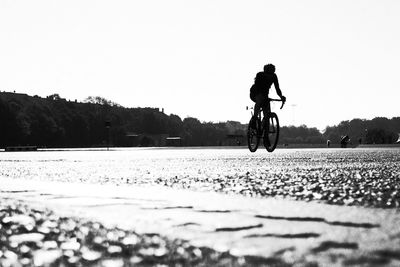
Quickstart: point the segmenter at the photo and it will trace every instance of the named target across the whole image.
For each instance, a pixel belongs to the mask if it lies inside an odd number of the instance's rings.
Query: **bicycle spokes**
[[[274,121],[271,117],[271,119],[269,123],[268,132],[269,134],[273,134],[277,132],[276,130],[276,126]]]
[[[255,152],[257,149],[259,144],[260,138],[259,130],[260,128],[260,123],[259,119],[256,119],[254,122],[252,118],[249,123],[248,128],[247,135],[248,147],[251,152]]]
[[[266,147],[267,151],[272,152],[276,147],[278,142],[279,134],[279,123],[277,115],[275,113],[271,113],[269,116],[269,122],[268,120],[267,130],[264,134],[264,146]]]
[[[272,152],[276,147],[278,142],[279,134],[279,121],[277,115],[274,113],[270,113],[267,118],[266,118],[261,121],[260,117],[256,118],[258,119],[252,118],[249,123],[247,134],[248,147],[251,152],[255,152],[257,149],[261,138],[263,138],[263,143],[267,150],[267,151]]]

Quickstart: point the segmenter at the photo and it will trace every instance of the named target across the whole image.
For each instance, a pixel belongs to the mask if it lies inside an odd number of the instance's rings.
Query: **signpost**
[[[109,151],[110,136],[110,132],[111,122],[112,121],[109,120],[105,121],[105,126],[107,130],[107,151]]]

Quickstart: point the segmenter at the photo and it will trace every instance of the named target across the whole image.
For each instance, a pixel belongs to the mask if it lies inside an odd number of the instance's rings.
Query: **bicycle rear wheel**
[[[276,113],[270,113],[268,117],[269,125],[265,126],[269,129],[265,129],[264,134],[264,145],[267,151],[272,153],[275,149],[278,143],[279,137],[279,130],[280,130],[278,117]]]
[[[252,118],[250,121],[248,125],[247,135],[247,139],[248,147],[251,152],[255,152],[257,149],[259,145],[260,139],[260,135],[258,134],[258,130],[256,130],[260,128],[261,124],[260,120],[257,118],[255,123],[252,122]]]

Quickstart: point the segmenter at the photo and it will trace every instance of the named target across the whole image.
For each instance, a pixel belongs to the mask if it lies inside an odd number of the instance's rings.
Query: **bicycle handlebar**
[[[285,103],[286,102],[280,99],[276,99],[268,98],[269,102],[270,101],[282,102],[282,104],[280,108],[281,109],[282,109]]]
[[[282,102],[282,104],[280,108],[281,109],[282,109],[286,101],[284,101],[280,99],[276,99],[268,98],[269,102],[270,101]],[[246,110],[250,109],[248,108],[250,107],[246,106]],[[252,109],[253,109],[253,107],[249,108]]]

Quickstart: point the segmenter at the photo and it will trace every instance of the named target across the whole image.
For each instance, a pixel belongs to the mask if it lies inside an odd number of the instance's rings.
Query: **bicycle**
[[[279,128],[279,120],[277,114],[273,112],[269,109],[267,113],[267,119],[262,117],[264,107],[261,107],[254,123],[253,120],[253,113],[248,126],[247,137],[248,147],[251,152],[255,152],[259,145],[260,139],[263,138],[263,143],[265,147],[268,152],[273,152],[278,144],[280,126]],[[278,101],[282,102],[280,109],[282,109],[285,103],[285,102],[280,99],[276,99],[268,98],[268,102],[274,101]]]

